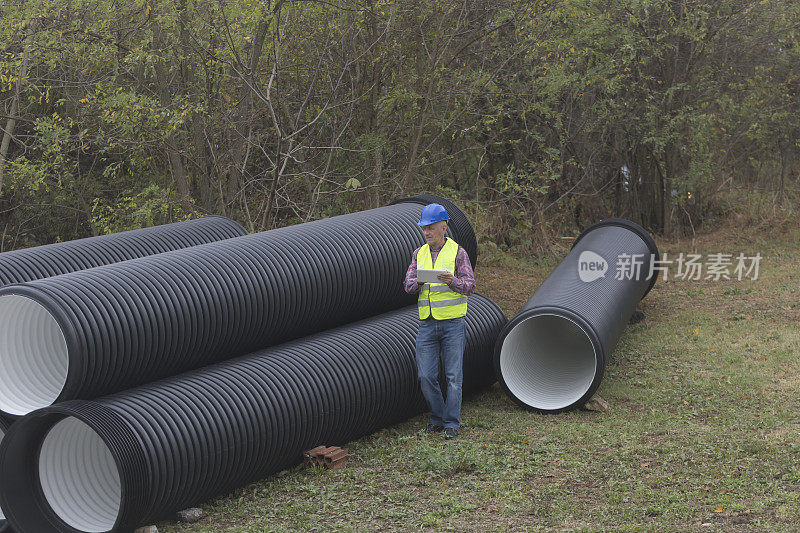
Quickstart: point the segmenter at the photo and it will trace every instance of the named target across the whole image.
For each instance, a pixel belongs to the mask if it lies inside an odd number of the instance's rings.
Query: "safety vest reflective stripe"
[[[444,307],[466,303],[468,298],[466,296],[462,296],[462,297],[451,299],[439,301],[429,302],[429,300],[422,300],[418,301],[418,307],[426,307],[430,304],[430,307],[437,308]]]
[[[447,285],[438,285],[428,288],[429,292],[446,292],[451,291],[450,287]]]

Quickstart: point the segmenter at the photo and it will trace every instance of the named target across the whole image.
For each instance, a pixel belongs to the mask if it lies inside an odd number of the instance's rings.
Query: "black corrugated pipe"
[[[219,216],[207,216],[201,218],[158,226],[11,251],[0,253],[0,286],[21,283],[151,255],[245,235],[249,233],[235,221]]]
[[[37,411],[17,421],[1,446],[0,502],[15,529],[40,533],[71,531],[90,532],[124,531],[168,517],[177,510],[195,505],[300,462],[302,451],[321,444],[340,445],[420,413],[426,408],[418,383],[415,362],[415,338],[419,322],[415,305],[356,323],[94,401],[70,401]],[[494,302],[477,294],[470,297],[466,324],[467,340],[464,358],[464,394],[487,387],[494,381],[491,358],[494,341],[507,320]]]
[[[11,422],[0,415],[0,445],[1,445],[6,433],[8,432]],[[10,530],[3,511],[0,506],[0,533],[8,533]]]
[[[417,296],[404,293],[402,281],[414,249],[425,242],[418,225],[423,204],[412,201],[151,256],[0,289],[0,411],[17,416],[56,402],[72,399],[89,399],[118,391],[411,304]],[[454,240],[467,243],[465,250],[475,256],[473,229],[468,224],[452,227]],[[451,217],[460,215],[451,205]]]
[[[653,238],[637,224],[623,219],[606,219],[591,226],[579,235],[569,253],[545,280],[519,312],[503,329],[495,346],[494,367],[498,380],[509,397],[526,409],[544,412],[557,412],[582,406],[597,389],[603,377],[606,361],[616,345],[637,304],[650,290],[658,277],[649,275],[652,261],[658,261],[659,253]],[[630,263],[631,269],[618,267]]]

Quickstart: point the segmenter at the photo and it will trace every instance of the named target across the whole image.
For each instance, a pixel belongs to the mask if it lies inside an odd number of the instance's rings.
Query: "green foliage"
[[[34,195],[39,192],[62,191],[68,188],[76,170],[76,164],[70,155],[71,151],[78,149],[69,129],[60,116],[54,113],[52,116],[39,118],[35,121],[34,128],[39,136],[39,141],[42,148],[38,158],[30,160],[23,156],[14,161],[11,171],[11,178],[8,185],[13,190],[20,191],[27,195]]]
[[[499,246],[535,249],[557,232],[570,232],[606,215],[626,216],[656,231],[680,233],[723,211],[721,191],[740,185],[784,193],[796,184],[800,169],[800,92],[800,4],[775,0],[698,0],[680,4],[667,0],[578,0],[398,3],[357,1],[343,8],[324,2],[149,0],[139,3],[37,0],[0,6],[0,95],[7,115],[18,106],[8,151],[3,161],[2,222],[14,233],[33,235],[35,241],[74,237],[149,220],[181,218],[194,211],[226,213],[260,229],[381,205],[399,196],[442,186],[486,215],[486,237]],[[152,202],[156,199],[175,204],[161,211]],[[109,222],[119,208],[120,223]],[[153,216],[130,215],[142,209]]]
[[[156,185],[150,185],[139,191],[130,191],[112,202],[108,202],[99,198],[92,204],[92,218],[94,225],[100,232],[105,234],[169,223],[189,219],[188,214],[184,213],[173,190],[162,188]]]

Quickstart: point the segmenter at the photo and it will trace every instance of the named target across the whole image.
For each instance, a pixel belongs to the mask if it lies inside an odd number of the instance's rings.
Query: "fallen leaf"
[[[723,511],[723,507],[721,506],[717,506],[714,511],[714,513],[722,513]]]

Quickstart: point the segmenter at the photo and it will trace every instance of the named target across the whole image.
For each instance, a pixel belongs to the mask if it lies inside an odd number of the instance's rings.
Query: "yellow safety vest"
[[[467,296],[461,294],[451,290],[446,283],[428,283],[423,285],[418,298],[418,306],[419,318],[424,320],[430,316],[437,320],[452,319],[466,316],[467,310]],[[426,269],[448,270],[451,274],[455,274],[455,260],[460,246],[450,238],[446,238],[446,242],[438,254],[435,265],[432,265],[432,256],[430,250],[430,246],[426,244],[420,248],[417,254],[417,268]]]

